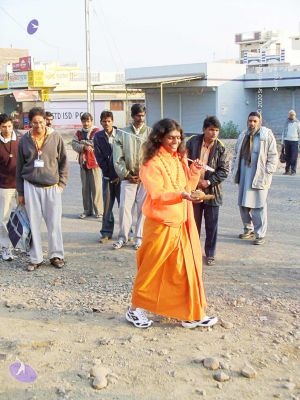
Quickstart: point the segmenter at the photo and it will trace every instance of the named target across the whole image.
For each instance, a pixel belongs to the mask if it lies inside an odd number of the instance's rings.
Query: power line
[[[124,62],[122,58],[121,54],[115,39],[111,30],[111,26],[110,21],[106,16],[103,8],[101,4],[101,0],[96,4],[98,5],[100,9],[100,13],[102,17],[103,22],[101,24],[101,21],[94,6],[93,5],[93,10],[100,23],[100,26],[104,25],[103,33],[105,37],[108,48],[114,63],[117,68],[122,67],[119,69],[123,70],[124,68]],[[119,61],[117,63],[113,53],[113,49],[111,45],[112,42],[114,49]]]

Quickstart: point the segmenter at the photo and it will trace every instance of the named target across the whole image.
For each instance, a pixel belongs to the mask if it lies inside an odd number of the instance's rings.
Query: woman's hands
[[[203,163],[201,162],[199,158],[198,158],[196,159],[195,159],[191,166],[197,169],[198,170],[204,169]]]
[[[192,201],[194,203],[199,203],[204,201],[202,200],[198,200],[192,197],[190,193],[186,192],[182,192],[181,195],[183,200],[184,199],[190,201]]]

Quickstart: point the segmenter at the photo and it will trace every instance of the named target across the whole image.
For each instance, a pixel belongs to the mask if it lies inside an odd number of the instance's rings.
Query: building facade
[[[134,68],[125,71],[125,81],[128,88],[141,88],[145,93],[148,121],[150,125],[162,117],[175,118],[183,127],[185,132],[189,134],[200,133],[202,128],[203,121],[207,115],[217,115],[222,124],[232,121],[241,130],[245,129],[248,114],[252,111],[259,111],[262,115],[264,125],[270,127],[279,138],[289,110],[293,108],[300,114],[300,66],[254,67],[249,68],[244,64],[202,63],[200,64],[177,65],[156,67]]]

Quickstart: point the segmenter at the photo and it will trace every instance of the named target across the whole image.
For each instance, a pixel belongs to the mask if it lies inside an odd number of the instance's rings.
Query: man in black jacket
[[[187,145],[188,157],[193,160],[199,158],[202,163],[210,167],[215,171],[204,171],[200,178],[197,188],[202,190],[207,194],[212,194],[216,197],[212,200],[192,204],[194,207],[194,215],[199,234],[200,236],[202,217],[204,213],[206,235],[205,246],[206,261],[208,265],[215,265],[215,256],[217,237],[218,226],[219,206],[222,205],[222,199],[223,195],[222,191],[221,182],[227,178],[229,171],[229,162],[227,152],[223,144],[218,138],[221,127],[219,120],[214,116],[209,116],[204,120],[203,127],[203,134],[194,136],[188,140]]]
[[[105,243],[112,238],[114,227],[113,207],[116,199],[119,204],[120,202],[120,180],[114,168],[113,162],[112,147],[115,137],[117,128],[113,124],[113,113],[110,111],[102,111],[100,118],[100,123],[104,129],[96,133],[94,137],[94,150],[97,162],[102,170],[103,176],[102,184],[103,186],[103,195],[104,211],[102,223],[102,227],[100,231],[101,238],[100,239],[100,243]]]

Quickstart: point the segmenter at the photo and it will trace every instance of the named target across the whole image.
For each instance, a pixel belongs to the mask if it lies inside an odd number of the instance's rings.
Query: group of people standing
[[[171,119],[160,120],[151,129],[145,125],[145,106],[135,103],[131,109],[132,123],[122,130],[114,126],[113,113],[109,111],[102,111],[100,119],[103,130],[94,127],[92,115],[86,112],[81,116],[82,129],[77,131],[72,142],[72,147],[78,154],[83,200],[82,219],[92,215],[102,219],[99,242],[106,243],[113,238],[114,224],[113,208],[116,200],[119,208],[119,232],[112,248],[119,250],[127,244],[131,233],[134,237],[133,247],[137,250],[137,274],[133,288],[132,303],[126,314],[126,319],[138,328],[146,328],[152,325],[144,310],[181,320],[184,327],[211,326],[217,322],[217,317],[207,317],[205,294],[202,279],[202,257],[199,237],[204,217],[206,237],[204,246],[206,263],[210,266],[215,264],[219,211],[223,198],[222,183],[229,175],[229,154],[219,137],[221,126],[216,116],[209,116],[204,120],[202,133],[185,140],[182,129],[178,123]],[[1,244],[6,250],[1,253],[4,260],[9,251],[9,245],[5,239],[5,223],[11,207],[11,201],[17,187],[19,203],[25,205],[31,225],[33,241],[30,256],[29,272],[35,269],[43,263],[39,228],[43,216],[48,230],[48,251],[51,264],[58,268],[64,266],[64,256],[61,229],[61,194],[66,184],[68,175],[66,151],[61,137],[50,127],[46,125],[46,115],[43,109],[33,108],[29,114],[31,129],[20,139],[14,134],[10,118],[1,116],[0,157]],[[278,160],[276,141],[271,129],[261,126],[261,117],[259,113],[253,112],[248,115],[247,128],[238,138],[232,162],[233,179],[239,186],[238,203],[244,230],[239,236],[242,240],[253,239],[253,244],[260,245],[264,243],[267,227],[267,195]],[[198,190],[214,196],[212,200],[198,200],[191,193]],[[133,211],[136,207],[135,230],[133,234]]]
[[[100,120],[103,130],[94,127],[92,115],[85,112],[81,117],[83,128],[75,133],[72,143],[72,147],[78,154],[81,180],[84,211],[79,217],[83,219],[94,214],[96,218],[102,218],[102,227],[100,231],[100,243],[106,243],[113,238],[114,222],[113,207],[116,200],[119,208],[119,231],[117,240],[113,245],[113,249],[119,249],[127,244],[131,232],[134,237],[133,245],[136,250],[140,247],[142,240],[142,232],[144,219],[142,208],[145,198],[145,191],[139,176],[141,149],[149,134],[151,129],[145,125],[145,107],[140,104],[134,104],[131,108],[132,123],[127,127],[119,129],[113,125],[113,113],[109,111],[102,111]],[[135,232],[132,231],[134,208],[136,208]],[[102,172],[102,179],[100,179],[100,168]]]

